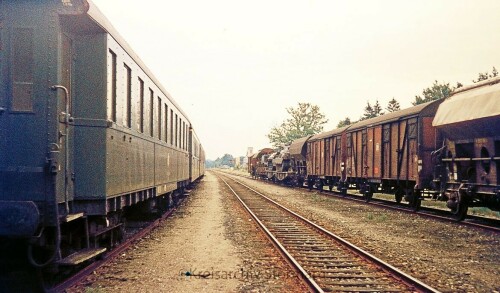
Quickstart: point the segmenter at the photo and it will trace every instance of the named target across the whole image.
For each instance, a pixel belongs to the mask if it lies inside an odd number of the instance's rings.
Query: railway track
[[[360,195],[350,193],[344,195],[334,190],[330,191],[330,190],[325,189],[321,192],[327,195],[332,195],[340,199],[354,201],[363,204],[367,204],[377,206],[383,208],[417,215],[423,217],[431,218],[436,220],[455,223],[457,225],[462,225],[485,230],[493,232],[500,233],[500,220],[489,218],[472,215],[467,215],[466,219],[462,221],[456,221],[448,211],[427,207],[421,207],[416,212],[413,208],[391,201],[377,198],[373,198],[368,202]],[[222,172],[232,176],[236,176],[249,179],[254,179],[251,177],[238,174]],[[262,182],[269,184],[273,184],[264,180]],[[307,186],[301,187],[307,189]]]
[[[167,211],[160,217],[145,226],[122,242],[112,250],[107,253],[102,257],[87,265],[76,273],[53,287],[45,290],[47,292],[52,293],[65,292],[65,290],[79,283],[87,276],[100,267],[110,262],[127,249],[138,240],[145,236],[158,226],[165,220],[172,215],[176,208],[172,208]],[[185,197],[184,195],[178,204],[179,206]]]
[[[345,240],[286,208],[257,191],[237,180],[219,173],[219,177],[228,187],[257,222],[285,258],[314,292],[440,292],[438,291],[368,253]]]

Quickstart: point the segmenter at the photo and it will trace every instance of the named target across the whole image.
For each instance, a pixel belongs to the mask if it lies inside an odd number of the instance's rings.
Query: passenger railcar
[[[434,153],[436,160],[436,184],[442,196],[446,200],[448,206],[458,219],[464,219],[469,206],[485,206],[496,211],[500,210],[500,78],[496,78],[456,90],[453,95],[442,102],[432,123],[445,138],[443,146]]]
[[[2,243],[15,239],[28,247],[27,259],[35,268],[56,265],[76,265],[101,253],[121,236],[124,212],[131,206],[140,205],[161,210],[170,207],[174,196],[204,174],[204,152],[188,117],[92,2],[84,0],[37,1],[19,0],[2,0],[0,4],[0,168],[0,239]]]

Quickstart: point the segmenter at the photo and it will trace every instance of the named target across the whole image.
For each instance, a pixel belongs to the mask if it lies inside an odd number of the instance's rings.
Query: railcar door
[[[411,118],[408,123],[408,154],[407,169],[408,179],[413,181],[417,179],[418,172],[417,168],[418,158],[418,145],[417,141],[418,133],[418,127],[417,118]]]
[[[382,140],[382,170],[381,174],[382,178],[391,178],[391,156],[392,152],[391,147],[391,124],[389,123],[383,125]]]
[[[60,56],[60,81],[59,85],[65,88],[52,88],[57,91],[58,119],[58,126],[59,138],[58,142],[60,155],[59,156],[59,163],[61,169],[57,177],[58,197],[58,202],[72,201],[74,192],[73,183],[74,183],[73,158],[73,128],[71,124],[73,109],[73,85],[72,76],[73,78],[74,51],[73,38],[67,33],[64,32],[60,34],[61,49]]]

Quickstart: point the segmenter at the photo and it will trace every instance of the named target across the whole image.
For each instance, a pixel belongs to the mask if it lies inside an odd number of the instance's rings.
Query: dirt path
[[[252,220],[225,186],[213,175],[209,172],[193,191],[173,216],[111,263],[102,267],[76,287],[72,288],[67,292],[103,293],[108,292],[305,292],[303,285]]]

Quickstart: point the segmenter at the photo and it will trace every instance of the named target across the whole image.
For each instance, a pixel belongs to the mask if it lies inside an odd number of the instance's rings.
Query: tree
[[[340,128],[351,124],[352,123],[349,117],[347,117],[344,119],[339,121],[338,125],[337,123],[337,128]]]
[[[496,68],[494,67],[493,66],[492,73],[490,74],[487,72],[483,73],[479,73],[478,75],[478,79],[477,80],[473,80],[474,83],[481,82],[479,81],[485,80],[498,76],[498,72]]]
[[[451,84],[447,83],[440,84],[436,79],[431,87],[424,89],[422,93],[423,97],[419,96],[415,96],[415,101],[411,104],[416,105],[417,105],[435,100],[441,99],[442,98],[446,98],[451,95],[455,87],[449,85]],[[459,84],[461,83],[457,83],[457,87]]]
[[[369,101],[367,101],[367,105],[364,109],[365,113],[363,115],[360,119],[360,121],[376,117],[384,114],[378,100],[376,100],[376,102],[372,107]]]
[[[393,112],[401,110],[399,102],[394,98],[388,102],[388,107],[387,105],[386,109],[388,112]]]
[[[225,165],[230,167],[234,167],[234,159],[232,155],[230,154],[223,154],[225,155],[221,158],[216,159],[216,165],[218,166],[216,167]]]
[[[325,115],[321,113],[319,107],[315,105],[311,105],[310,103],[299,103],[297,108],[289,107],[286,110],[291,117],[282,122],[280,126],[273,127],[267,136],[272,144],[276,147],[285,144],[289,144],[294,140],[308,135],[312,135],[321,132],[323,129],[323,125],[329,121],[325,119]]]
[[[380,116],[386,114],[381,110],[383,110],[377,98],[376,102],[373,107],[373,110],[375,117]]]

